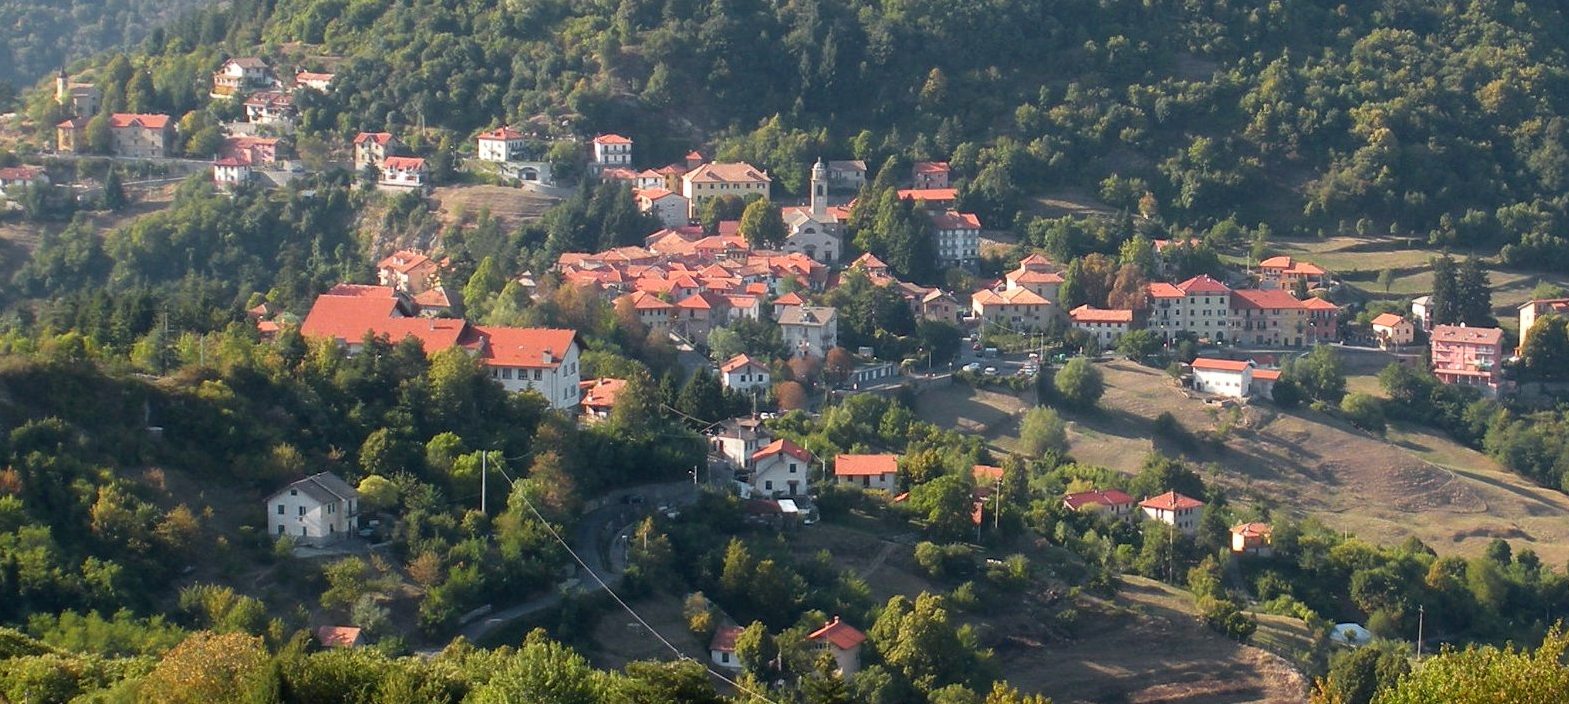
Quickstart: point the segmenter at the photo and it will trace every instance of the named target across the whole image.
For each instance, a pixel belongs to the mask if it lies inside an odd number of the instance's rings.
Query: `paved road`
[[[630,535],[643,515],[662,506],[684,506],[693,503],[698,495],[695,485],[689,482],[668,482],[634,487],[618,490],[601,498],[602,504],[583,515],[568,538],[573,551],[579,555],[590,570],[607,584],[615,585],[627,569],[626,543]],[[493,612],[466,625],[457,633],[472,642],[477,642],[503,626],[527,615],[547,610],[562,600],[562,590],[554,589],[547,593]],[[579,588],[587,592],[596,592],[604,587],[580,567],[578,571]],[[623,498],[632,495],[643,497],[640,504],[623,503]]]

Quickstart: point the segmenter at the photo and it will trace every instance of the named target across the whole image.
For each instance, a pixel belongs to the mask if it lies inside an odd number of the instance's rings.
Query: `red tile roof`
[[[1068,494],[1064,496],[1064,504],[1073,511],[1089,505],[1100,505],[1110,507],[1129,505],[1134,503],[1133,497],[1120,490],[1115,489],[1101,490],[1097,489],[1089,491]]]
[[[1050,303],[1047,299],[1027,289],[1020,288],[1004,291],[1000,293],[987,289],[983,289],[972,294],[972,302],[980,304],[982,307],[998,305],[1042,305]]]
[[[1232,304],[1241,307],[1260,309],[1299,309],[1303,307],[1303,303],[1284,290],[1276,289],[1240,289],[1232,291]]]
[[[1195,370],[1210,370],[1219,371],[1240,372],[1248,368],[1252,363],[1248,361],[1225,360],[1199,357],[1193,360],[1190,367]]]
[[[857,267],[869,270],[880,269],[887,269],[888,265],[870,252],[866,252],[851,263],[852,268]]]
[[[1005,471],[1002,467],[978,464],[973,466],[972,470],[972,474],[977,482],[994,483],[1004,476]]]
[[[424,170],[426,166],[424,158],[406,157],[390,156],[385,158],[384,163],[384,168],[390,169],[407,170]]]
[[[498,366],[553,369],[560,365],[564,356],[576,340],[576,332],[568,329],[474,326],[476,330],[488,340],[482,358],[487,364]],[[545,361],[548,353],[550,362]]]
[[[939,230],[958,230],[962,229],[975,230],[981,229],[981,224],[977,216],[972,213],[963,213],[949,210],[944,212],[931,214],[932,225]]]
[[[1172,491],[1168,492],[1141,502],[1140,507],[1171,511],[1183,509],[1199,508],[1203,506],[1203,502]]]
[[[354,138],[354,144],[358,145],[367,142],[374,142],[379,145],[385,146],[393,140],[393,134],[386,132],[377,132],[373,133],[365,132],[361,132]]]
[[[1266,538],[1272,535],[1272,528],[1270,524],[1258,522],[1249,522],[1234,526],[1230,529],[1232,533],[1248,537],[1262,537]]]
[[[933,202],[953,201],[957,199],[957,188],[927,188],[925,189],[897,189],[897,196],[902,200],[913,200]]]
[[[866,635],[858,630],[842,622],[836,615],[832,620],[807,636],[809,640],[824,640],[840,650],[849,650],[859,645],[866,640]]]
[[[1399,325],[1405,321],[1404,317],[1398,314],[1390,313],[1383,313],[1371,320],[1371,325],[1381,327],[1393,327]]]
[[[504,125],[495,129],[484,132],[477,136],[479,140],[496,141],[511,141],[524,139],[525,135],[521,132],[506,125]]]
[[[766,172],[744,162],[735,163],[708,163],[700,166],[684,175],[683,179],[695,182],[721,182],[768,183],[772,180]]]
[[[753,366],[767,370],[766,366],[760,362],[743,353],[733,357],[720,366],[721,372],[728,374],[748,366]]]
[[[628,144],[632,144],[632,140],[624,136],[613,134],[603,134],[595,137],[592,141],[596,144],[607,145]]]
[[[378,269],[391,269],[400,273],[405,273],[428,263],[434,264],[429,257],[421,253],[410,250],[399,250],[378,262]]]
[[[1252,378],[1257,381],[1278,381],[1281,376],[1281,371],[1274,369],[1255,369],[1252,373]]]
[[[363,630],[355,627],[335,626],[323,626],[316,629],[315,634],[318,641],[324,647],[351,647],[358,644]]]
[[[1175,286],[1171,284],[1163,282],[1153,282],[1148,285],[1148,292],[1151,297],[1158,298],[1182,298],[1185,294]]]
[[[950,166],[948,162],[932,161],[915,162],[913,169],[914,173],[923,174],[927,174],[946,173],[950,171]]]
[[[1487,328],[1445,325],[1437,325],[1431,332],[1431,341],[1435,343],[1486,345],[1496,345],[1501,344],[1503,337],[1503,331],[1498,328]]]
[[[1260,261],[1259,268],[1264,269],[1286,269],[1292,267],[1292,258],[1288,256],[1275,256]]]
[[[896,473],[898,456],[893,454],[840,454],[835,458],[834,469],[835,476],[877,476]]]
[[[1088,322],[1105,323],[1128,324],[1132,322],[1134,311],[1125,309],[1099,309],[1085,304],[1070,311],[1070,318],[1075,322]]]
[[[155,114],[113,113],[109,118],[109,127],[116,128],[138,127],[149,129],[164,129],[170,126],[170,115]]]
[[[604,378],[580,381],[579,386],[582,393],[581,405],[586,408],[602,411],[609,411],[614,405],[617,396],[626,385],[626,381],[622,379]]]
[[[1177,284],[1176,287],[1187,295],[1213,293],[1227,293],[1231,290],[1220,282],[1207,275],[1199,275]]]
[[[752,455],[751,459],[755,462],[762,459],[783,453],[804,462],[814,461],[811,453],[787,439],[779,439],[760,449]]]
[[[1303,301],[1303,306],[1310,310],[1339,310],[1339,306],[1330,301],[1320,298],[1311,296]]]
[[[710,651],[725,653],[734,653],[737,638],[744,630],[738,626],[720,626],[715,632],[710,645]]]

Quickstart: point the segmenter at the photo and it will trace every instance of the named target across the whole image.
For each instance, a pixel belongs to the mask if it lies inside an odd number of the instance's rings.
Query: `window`
[[[303,525],[301,528],[301,536],[308,536],[307,528]]]
[[[285,526],[280,524],[278,527],[278,531],[277,531],[279,535],[284,535],[285,533]]]
[[[298,494],[298,490],[296,489],[291,489],[290,492],[290,496],[297,496]]]
[[[766,480],[765,483],[765,490],[772,491],[773,489],[773,484],[772,480]]]
[[[306,506],[302,505],[298,507],[298,516],[302,517],[306,515]]]
[[[285,505],[281,503],[277,505],[277,509],[276,513],[279,515],[285,515]]]
[[[794,463],[789,463],[788,468],[789,473],[794,474],[797,472],[797,465]]]
[[[336,503],[333,504],[329,504],[326,506],[328,514],[336,514]]]

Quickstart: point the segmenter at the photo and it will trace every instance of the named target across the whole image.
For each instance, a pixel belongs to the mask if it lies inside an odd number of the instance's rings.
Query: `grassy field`
[[[993,651],[1002,676],[1025,691],[1045,693],[1061,704],[1085,702],[1211,703],[1250,702],[1303,702],[1305,680],[1287,661],[1262,649],[1240,645],[1208,631],[1197,621],[1190,593],[1132,576],[1115,599],[1083,597],[1073,604],[1080,616],[1069,638],[1045,620],[1042,605],[1061,597],[1053,585],[1040,585],[1037,591],[1011,599],[1008,606],[987,614],[954,614],[977,628]],[[910,546],[888,542],[870,533],[825,523],[792,537],[793,546],[802,557],[826,549],[840,568],[854,571],[865,579],[879,603],[896,594],[912,597],[923,591],[943,591],[917,572]],[[1260,635],[1285,641],[1306,628],[1299,622],[1272,616],[1271,623],[1261,624]],[[1032,554],[1045,548],[1031,546],[1024,550]]]
[[[1390,250],[1385,248],[1405,241],[1386,238],[1343,236],[1314,240],[1292,240],[1271,243],[1273,252],[1312,262],[1333,272],[1344,281],[1359,288],[1372,298],[1381,299],[1409,298],[1430,293],[1432,288],[1432,273],[1427,261],[1439,252],[1428,248],[1423,240],[1410,241],[1411,249]],[[1522,271],[1500,267],[1495,256],[1484,256],[1493,288],[1494,313],[1505,327],[1513,328],[1517,320],[1517,307],[1526,301],[1537,284],[1544,281],[1569,289],[1569,278],[1561,274]],[[1380,271],[1387,268],[1396,274],[1388,292],[1377,282]],[[1456,253],[1457,259],[1464,259],[1464,253]]]
[[[1311,516],[1377,544],[1393,544],[1415,535],[1442,554],[1477,555],[1494,538],[1507,538],[1518,548],[1530,546],[1550,564],[1562,564],[1569,556],[1569,496],[1537,486],[1501,467],[1489,458],[1427,429],[1395,426],[1387,437],[1377,437],[1306,409],[1284,413],[1264,404],[1250,407],[1242,414],[1240,426],[1222,446],[1184,453],[1184,459],[1205,469],[1206,479],[1228,488],[1234,501],[1260,504],[1298,516]],[[1190,432],[1212,428],[1222,419],[1219,410],[1189,397],[1162,372],[1121,361],[1100,365],[1107,387],[1098,412],[1068,415],[1070,451],[1077,460],[1132,473],[1152,447],[1152,420],[1162,412],[1171,412]],[[972,396],[970,404],[922,403],[918,409],[928,420],[940,417],[933,409],[963,416],[961,426],[975,418],[995,418],[1015,412],[1011,403],[987,412],[971,410],[969,404],[983,405],[988,397]],[[1007,424],[995,421],[976,428],[999,446],[1008,443]],[[1357,360],[1356,364],[1374,367],[1378,360]]]

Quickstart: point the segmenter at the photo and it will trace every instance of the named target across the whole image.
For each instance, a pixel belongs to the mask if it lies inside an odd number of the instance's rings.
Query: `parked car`
[[[988,366],[983,370],[983,374],[990,376],[994,376],[997,375],[998,371],[996,367]]]
[[[982,367],[979,363],[973,362],[965,365],[962,369],[963,371],[971,373],[976,373],[980,371]]]

